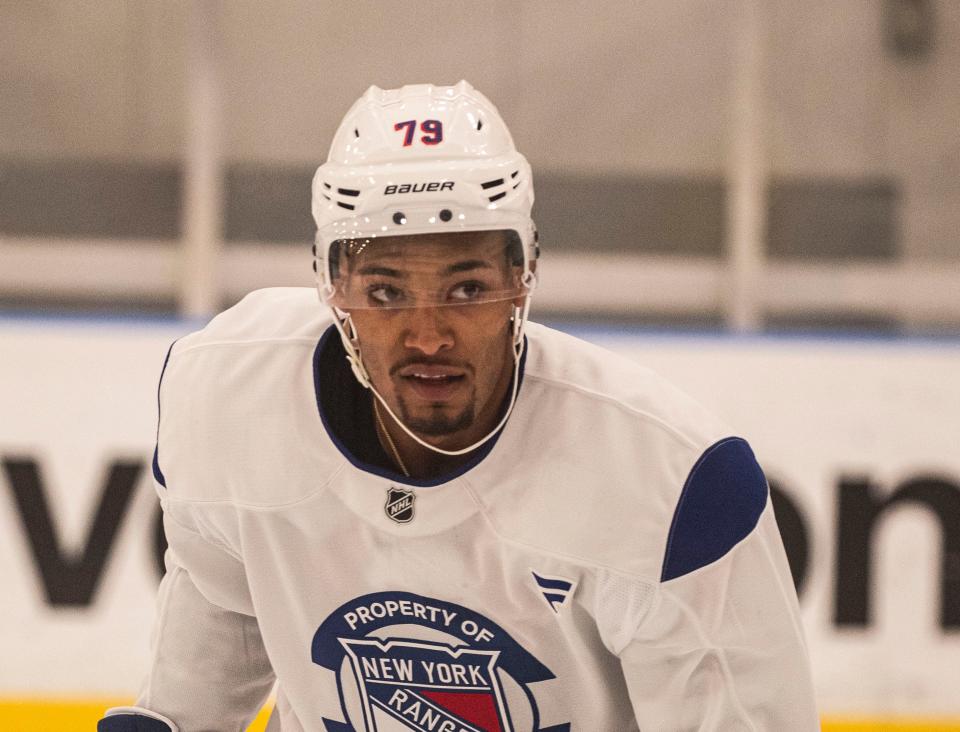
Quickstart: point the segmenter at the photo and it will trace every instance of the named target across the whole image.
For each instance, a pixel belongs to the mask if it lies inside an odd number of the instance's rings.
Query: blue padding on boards
[[[730,437],[718,442],[706,450],[690,472],[677,505],[669,534],[662,572],[661,581],[675,579],[718,560],[753,530],[767,502],[768,489],[765,477],[747,442],[740,437]]]
[[[131,713],[111,715],[98,721],[97,732],[170,732],[171,728],[165,723],[159,720],[141,715]]]

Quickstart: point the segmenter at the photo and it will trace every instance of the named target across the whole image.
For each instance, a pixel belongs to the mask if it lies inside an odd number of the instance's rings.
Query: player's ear
[[[339,265],[335,267],[333,280],[328,291],[327,302],[330,305],[344,311],[347,309],[348,295],[350,284],[348,280],[348,273],[344,271]]]
[[[329,299],[329,304],[342,311],[346,311],[346,299],[341,286],[338,286],[332,290],[332,294]]]
[[[514,270],[515,286],[519,294],[511,300],[514,307],[523,308],[525,299],[530,295],[530,288],[524,284],[524,273],[523,268],[515,265]],[[534,260],[529,263],[529,271],[535,276],[538,262]]]

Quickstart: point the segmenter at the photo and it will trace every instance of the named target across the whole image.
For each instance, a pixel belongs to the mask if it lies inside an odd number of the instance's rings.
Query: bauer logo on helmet
[[[387,185],[384,190],[384,195],[445,191],[452,191],[455,185],[455,181],[432,181],[432,182],[393,184]]]

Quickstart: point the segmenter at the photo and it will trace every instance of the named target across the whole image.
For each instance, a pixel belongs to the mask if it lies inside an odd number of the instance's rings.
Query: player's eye
[[[383,305],[390,305],[399,303],[404,299],[404,295],[403,291],[391,285],[385,284],[370,285],[366,290],[367,296],[376,303]]]
[[[468,302],[480,299],[487,288],[481,283],[474,281],[459,284],[451,290],[448,296],[450,300],[461,302]]]

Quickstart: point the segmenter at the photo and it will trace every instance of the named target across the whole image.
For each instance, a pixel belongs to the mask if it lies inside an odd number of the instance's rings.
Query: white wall
[[[273,3],[240,0],[207,4],[219,21],[222,70],[227,93],[225,155],[232,160],[315,162],[321,157],[343,111],[371,83],[387,86],[432,80],[447,84],[465,76],[497,102],[536,168],[719,173],[722,169],[729,112],[733,34],[742,18],[745,0],[706,3],[695,0],[616,0],[599,5],[571,0],[500,0],[455,6],[436,0],[395,3],[340,3],[295,0]],[[957,195],[960,168],[955,122],[960,111],[960,4],[933,2],[936,31],[932,55],[917,62],[898,60],[884,48],[883,3],[856,0],[762,3],[769,143],[774,173],[794,175],[907,175],[911,191],[910,205],[935,211],[930,195]],[[184,148],[186,52],[190,5],[184,1],[157,3],[142,0],[6,3],[0,45],[0,155],[180,158]],[[907,232],[915,250],[956,253],[956,237],[908,220]]]
[[[839,591],[835,586],[838,541],[852,527],[838,515],[839,484],[845,479],[868,479],[885,498],[911,479],[936,478],[960,502],[960,342],[779,340],[635,335],[612,331],[589,331],[586,336],[657,369],[706,403],[751,441],[763,466],[799,511],[811,552],[801,602],[823,714],[960,716],[960,632],[940,627],[940,527],[931,511],[913,504],[897,508],[878,523],[871,549],[875,571],[870,590],[871,622],[839,628],[833,619]],[[34,696],[127,697],[134,694],[146,662],[156,582],[154,531],[157,508],[148,477],[154,434],[156,381],[168,344],[188,328],[185,324],[7,320],[0,320],[0,463],[29,459],[37,463],[63,557],[68,560],[85,546],[109,465],[125,460],[140,461],[142,469],[91,603],[70,608],[48,604],[7,467],[0,469],[0,566],[0,649],[7,662],[0,664],[0,698]]]

